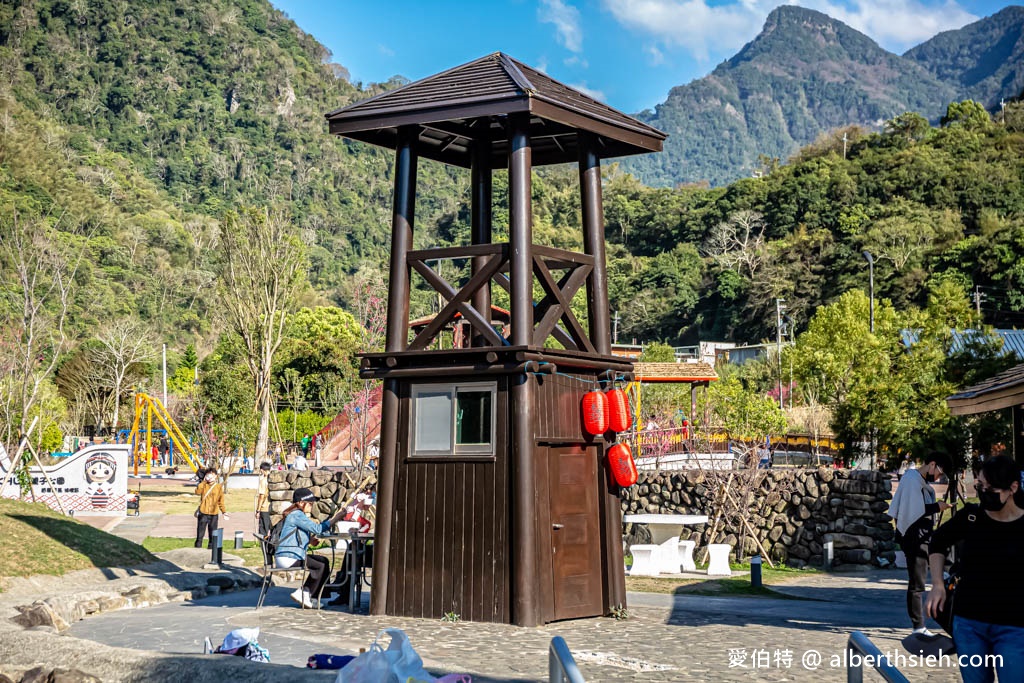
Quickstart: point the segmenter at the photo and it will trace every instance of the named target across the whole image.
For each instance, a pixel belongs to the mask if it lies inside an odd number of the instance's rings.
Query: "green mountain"
[[[991,16],[957,30],[944,32],[907,52],[904,56],[915,61],[940,80],[954,85],[962,96],[978,101],[991,110],[998,109],[1001,98],[1007,100],[1024,92],[1024,6],[1010,6]]]
[[[329,51],[264,0],[192,0],[130,3],[17,0],[0,4],[0,114],[7,123],[0,132],[0,214],[8,221],[16,209],[23,218],[38,217],[85,234],[91,300],[80,304],[74,317],[81,332],[110,317],[138,313],[179,348],[217,332],[213,252],[224,211],[247,205],[284,206],[308,244],[313,299],[343,301],[349,276],[362,267],[375,268],[386,259],[390,214],[390,156],[383,151],[328,135],[323,113],[397,84],[358,86],[343,79],[344,68],[329,62]],[[447,170],[435,164],[423,164],[420,187],[453,186]],[[427,198],[416,212],[429,224],[444,209]]]
[[[832,130],[853,124],[879,130],[883,122],[907,111],[917,112],[936,122],[949,102],[986,93],[985,103],[1018,94],[1012,81],[1021,65],[1017,46],[1006,48],[1014,37],[1020,42],[1020,8],[1011,8],[959,31],[942,34],[902,57],[884,50],[867,36],[819,12],[793,6],[780,6],[769,15],[761,33],[732,58],[722,63],[708,76],[673,89],[664,103],[639,117],[669,134],[663,154],[625,160],[623,166],[649,184],[670,186],[682,182],[706,182],[717,186],[762,170],[765,157],[786,160],[796,150]],[[978,55],[975,61],[954,55]],[[993,84],[1002,77],[1003,81],[997,90]],[[940,68],[942,58],[950,64]]]

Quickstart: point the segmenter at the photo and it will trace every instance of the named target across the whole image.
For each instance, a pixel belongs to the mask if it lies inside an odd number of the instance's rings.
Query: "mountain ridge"
[[[1012,35],[1019,14],[1024,18],[1024,8],[1011,7],[956,31],[945,32],[907,53],[910,57],[888,52],[866,35],[819,11],[784,4],[770,12],[760,33],[732,57],[722,62],[708,75],[671,89],[663,103],[636,116],[669,134],[663,154],[622,160],[623,167],[652,186],[705,182],[721,185],[756,171],[764,157],[786,159],[801,147],[830,131],[853,124],[879,130],[886,121],[910,110],[936,122],[950,102],[976,95],[992,107],[992,83],[1000,74],[1011,81],[1000,90],[1000,96],[1014,95],[1016,80],[1024,81],[1020,62],[1024,61],[1024,44],[1009,51],[1019,68],[990,68],[985,82],[962,85],[957,78],[971,67],[967,56],[954,61],[947,55],[967,37],[975,42],[998,43]],[[936,65],[943,57],[950,63],[944,71]]]

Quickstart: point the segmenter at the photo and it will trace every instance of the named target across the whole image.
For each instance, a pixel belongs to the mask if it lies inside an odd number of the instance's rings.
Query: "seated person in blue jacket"
[[[307,555],[308,548],[314,536],[330,533],[331,528],[345,513],[344,508],[323,522],[316,522],[310,516],[317,498],[309,488],[299,488],[293,492],[293,504],[284,511],[284,520],[274,558],[276,567],[285,568],[296,566],[305,560],[308,576],[302,587],[291,594],[291,599],[305,608],[314,608],[313,596],[319,596],[329,573],[329,563],[327,559],[316,555]]]

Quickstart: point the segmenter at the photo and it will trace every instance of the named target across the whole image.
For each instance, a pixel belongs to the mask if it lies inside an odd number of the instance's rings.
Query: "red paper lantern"
[[[609,419],[609,428],[615,432],[623,432],[628,430],[631,426],[631,417],[628,400],[625,392],[621,389],[616,388],[607,392]]]
[[[585,431],[592,435],[602,435],[608,430],[608,402],[604,393],[595,390],[587,393],[583,396],[582,402],[583,424]]]
[[[615,482],[621,487],[629,487],[636,483],[638,476],[637,468],[633,459],[628,445],[621,443],[617,443],[609,449],[608,454],[609,463]]]

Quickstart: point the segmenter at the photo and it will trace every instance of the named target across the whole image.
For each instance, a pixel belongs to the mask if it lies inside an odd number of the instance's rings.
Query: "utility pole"
[[[843,142],[843,155],[844,161],[847,157],[847,147],[848,137],[846,132],[844,132],[842,140]]]
[[[614,316],[613,323],[613,343],[617,344],[618,342],[617,331],[618,333],[618,325],[620,318],[619,313],[620,312],[616,311]]]
[[[976,285],[973,297],[975,303],[976,309],[976,313],[979,319],[980,324],[981,312],[981,300],[984,295],[980,291],[980,286]]]
[[[776,298],[777,330],[777,353],[778,375],[778,382],[779,404],[780,409],[785,409],[782,387],[782,361],[781,357],[782,335],[782,311],[786,309],[784,305],[785,300],[780,298]]]

